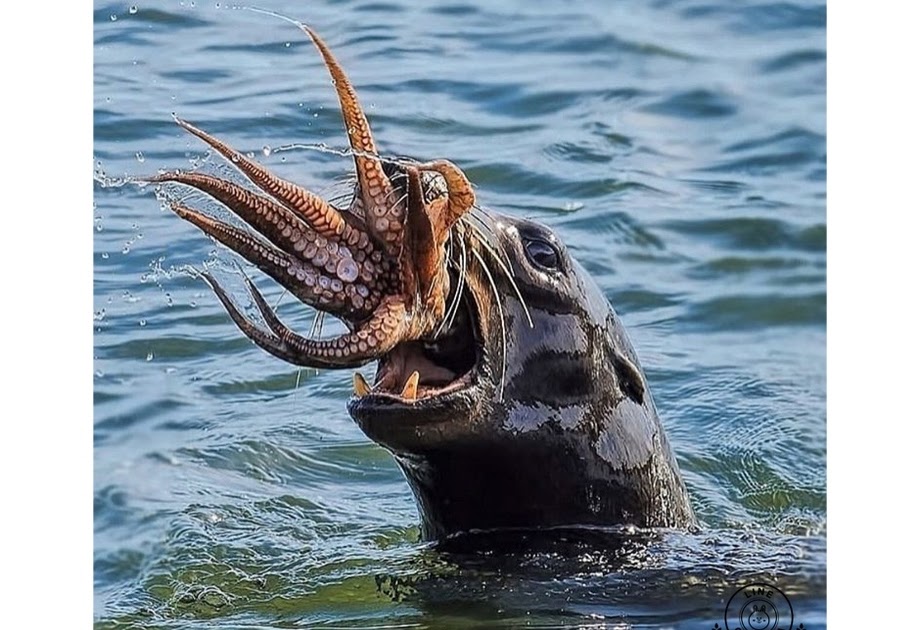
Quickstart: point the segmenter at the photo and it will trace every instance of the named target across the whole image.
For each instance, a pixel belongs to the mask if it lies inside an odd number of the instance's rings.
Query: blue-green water
[[[713,628],[734,589],[751,578],[770,579],[789,595],[799,621],[812,630],[826,624],[825,329],[825,6],[814,2],[736,3],[728,0],[450,3],[369,0],[337,3],[274,3],[268,7],[309,23],[328,41],[355,82],[383,151],[423,158],[447,157],[466,169],[484,206],[540,219],[554,227],[604,290],[630,330],[704,528],[701,534],[662,533],[564,553],[551,550],[504,557],[448,555],[417,542],[417,515],[409,489],[387,453],[364,438],[345,412],[351,375],[294,368],[270,357],[242,337],[204,284],[181,269],[227,255],[192,227],[161,209],[151,191],[120,184],[121,177],[198,164],[219,171],[220,161],[171,122],[173,111],[251,153],[284,176],[323,192],[352,167],[349,158],[310,149],[279,150],[292,143],[346,145],[332,87],[313,47],[292,25],[276,18],[209,2],[101,4],[95,6],[95,255],[95,614],[97,627],[461,627],[529,624],[533,627]],[[287,295],[279,312],[300,330],[309,330],[313,315]]]

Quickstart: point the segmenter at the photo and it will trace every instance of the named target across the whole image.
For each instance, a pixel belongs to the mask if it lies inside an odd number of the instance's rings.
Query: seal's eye
[[[525,251],[530,262],[536,266],[549,270],[561,270],[561,257],[556,247],[548,241],[537,238],[526,238],[523,243]]]

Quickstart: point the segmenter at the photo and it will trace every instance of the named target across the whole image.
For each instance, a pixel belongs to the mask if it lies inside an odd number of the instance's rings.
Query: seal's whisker
[[[488,251],[504,274],[507,278],[511,286],[522,306],[530,328],[535,327],[527,305],[515,279],[513,272],[510,267],[503,262],[502,258],[495,248],[482,238],[483,234],[477,227],[470,223],[465,223],[479,235],[478,242]]]
[[[509,283],[514,291],[524,310],[524,313],[530,327],[533,328],[534,326],[528,307],[513,276],[510,271],[501,260],[497,254],[490,248],[486,246],[486,250],[490,252],[501,269],[508,279]]]
[[[393,204],[391,204],[388,210],[392,210],[403,203],[408,199],[408,192],[399,197]]]
[[[462,261],[457,261],[453,259],[453,240],[457,237],[452,229],[447,242],[449,253],[447,259],[449,265],[458,271],[458,283],[448,308],[438,327],[435,332],[435,336],[439,335],[445,328],[449,329],[458,306],[460,297],[465,281],[464,275],[465,269],[465,250],[460,248]]]
[[[448,267],[459,270],[459,263],[453,259],[453,241],[455,237],[454,231],[450,230],[448,234],[448,238],[446,242],[446,260]],[[457,298],[456,289],[460,289],[458,284],[445,313],[434,333],[435,338],[442,333],[450,317],[450,316]]]
[[[460,221],[464,223],[464,225],[479,236],[479,241],[485,248],[489,249],[492,256],[497,258],[498,255],[497,251],[499,247],[493,242],[497,240],[491,232],[485,232],[474,224],[466,220],[466,217],[461,217]]]
[[[488,280],[495,297],[501,331],[502,343],[502,361],[499,388],[499,402],[503,401],[503,394],[505,382],[507,351],[507,342],[506,329],[501,298],[496,284],[492,275],[480,254],[475,249],[471,249],[472,254],[478,261]]]
[[[462,293],[465,287],[466,280],[467,258],[467,252],[465,243],[462,237],[457,236],[461,245],[460,249],[461,253],[458,271],[458,283],[449,309],[437,330],[436,335],[440,333],[445,327],[449,329],[452,327],[461,302]],[[451,242],[455,236],[455,234],[452,230],[451,235]]]
[[[475,218],[482,227],[482,229],[478,228],[467,220],[469,226],[481,234],[487,235],[487,239],[495,249],[501,249],[492,226],[481,217],[477,213],[487,214],[481,207],[474,205],[474,210],[465,215],[462,219],[466,219],[467,216]],[[512,267],[510,259],[505,251],[502,250],[503,257],[509,268]]]
[[[465,216],[460,218],[460,221],[464,222],[470,229],[474,231],[480,236],[480,240],[488,247],[495,248],[498,246],[494,244],[498,241],[497,240],[490,227],[483,224],[487,231],[473,223],[467,220]]]
[[[449,237],[446,242],[446,259],[450,265],[452,261],[453,251],[453,245],[454,233],[453,229],[449,232]]]

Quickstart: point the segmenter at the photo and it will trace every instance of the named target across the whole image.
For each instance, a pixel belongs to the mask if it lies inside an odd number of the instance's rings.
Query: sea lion
[[[330,341],[301,337],[281,323],[252,282],[247,282],[263,323],[247,318],[211,274],[203,274],[236,325],[261,348],[292,364],[325,368],[346,368],[379,361],[373,386],[357,372],[348,411],[366,435],[393,454],[416,497],[424,540],[443,540],[467,532],[622,525],[687,528],[696,523],[684,483],[662,427],[638,359],[613,308],[552,230],[538,223],[481,209],[466,175],[452,162],[381,158],[351,83],[325,43],[308,27],[300,25],[318,49],[333,78],[356,166],[355,194],[349,208],[337,208],[294,183],[280,179],[253,160],[187,122],[177,122],[229,160],[258,190],[200,172],[168,171],[148,179],[161,187],[178,184],[202,191],[226,206],[253,229],[242,229],[171,200],[170,209],[266,272],[304,303],[343,320],[350,332]]]

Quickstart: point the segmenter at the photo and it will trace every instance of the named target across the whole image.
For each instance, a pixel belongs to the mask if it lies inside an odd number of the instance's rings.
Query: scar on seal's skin
[[[425,539],[447,539],[469,531],[632,524],[643,526],[692,527],[696,523],[685,488],[633,350],[610,304],[549,227],[479,208],[471,183],[458,166],[447,160],[382,159],[352,84],[324,41],[309,27],[301,25],[320,53],[335,86],[358,176],[349,206],[339,208],[299,185],[275,176],[264,167],[186,120],[176,122],[224,157],[246,177],[251,187],[199,172],[164,172],[146,181],[191,188],[208,195],[237,215],[250,229],[240,228],[173,200],[168,205],[178,215],[255,265],[305,304],[344,321],[349,330],[337,338],[320,340],[300,335],[284,325],[251,280],[246,282],[262,322],[247,317],[212,275],[202,274],[238,328],[264,350],[295,365],[345,369],[378,360],[373,384],[355,372],[349,411],[367,435],[393,453],[416,497]]]

